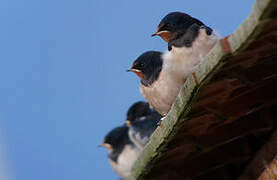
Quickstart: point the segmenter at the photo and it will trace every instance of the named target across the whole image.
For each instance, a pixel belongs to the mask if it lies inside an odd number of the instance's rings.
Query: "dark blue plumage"
[[[126,122],[129,127],[129,136],[136,146],[142,149],[146,145],[149,140],[150,137],[157,127],[160,120],[162,116],[154,110],[150,108],[149,103],[143,102],[138,102],[133,105],[130,108],[127,114],[127,120]]]

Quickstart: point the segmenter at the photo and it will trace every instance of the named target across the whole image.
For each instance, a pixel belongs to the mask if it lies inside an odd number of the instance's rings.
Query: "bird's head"
[[[147,51],[138,57],[134,62],[131,68],[126,71],[129,72],[133,72],[141,79],[141,83],[146,86],[148,86],[152,84],[158,77],[162,67],[163,62],[162,61],[162,56],[161,58],[162,53],[157,51]]]
[[[135,121],[135,120],[140,118],[143,117],[144,117],[151,114],[152,112],[152,110],[150,108],[149,103],[140,101],[135,103],[129,108],[129,109],[127,113],[126,123],[128,127],[129,126]]]
[[[119,126],[121,127],[117,127],[110,131],[104,138],[103,143],[98,146],[100,146],[104,147],[111,153],[112,153],[117,150],[118,147],[122,146],[125,142],[126,141],[126,137],[128,137],[128,127],[126,126]]]
[[[172,13],[167,14],[160,22],[157,28],[157,31],[151,36],[155,36],[157,35],[161,37],[164,41],[169,42],[179,37],[185,33],[186,31],[191,25],[196,23],[197,24],[201,26],[204,25],[202,22],[197,19],[192,17],[189,15],[185,13],[177,12],[170,12]]]

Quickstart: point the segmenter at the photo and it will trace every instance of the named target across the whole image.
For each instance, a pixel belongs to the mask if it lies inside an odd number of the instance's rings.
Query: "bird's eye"
[[[142,66],[140,67],[144,67],[144,63],[139,64]]]
[[[168,23],[167,23],[163,25],[160,30],[169,30],[171,25]]]

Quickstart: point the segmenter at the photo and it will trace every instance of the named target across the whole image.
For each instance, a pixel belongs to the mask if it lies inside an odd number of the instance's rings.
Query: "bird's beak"
[[[142,79],[143,78],[143,74],[142,71],[137,69],[132,68],[125,71],[129,72],[130,72],[130,71],[135,73],[138,77]]]
[[[100,144],[96,147],[105,147],[103,142],[102,144]]]
[[[156,32],[151,35],[151,37],[155,36],[160,35],[162,31],[160,31],[160,28],[164,25],[159,25],[157,28]]]
[[[141,73],[141,70],[136,69],[132,68],[131,69],[127,69],[126,72],[136,72],[134,73],[138,72],[136,73]]]
[[[104,142],[100,144],[99,143],[98,147],[106,147],[106,148],[110,146],[110,144],[104,143]]]
[[[157,35],[161,37],[164,41],[168,42],[172,40],[174,38],[172,33],[169,31],[166,30],[162,31],[158,31],[151,35],[153,38],[153,36],[157,36]]]
[[[151,37],[159,35],[158,34],[156,31],[155,33],[151,35]]]
[[[126,120],[126,122],[125,122],[128,127],[132,126],[131,125],[131,121],[130,120]]]
[[[112,150],[112,146],[111,145],[106,143],[101,143],[103,144],[99,144],[98,147],[105,147],[110,153]]]
[[[153,36],[157,36],[158,35],[159,36],[164,33],[169,32],[170,31],[165,31],[167,30],[163,31],[158,31],[151,35],[153,38]]]

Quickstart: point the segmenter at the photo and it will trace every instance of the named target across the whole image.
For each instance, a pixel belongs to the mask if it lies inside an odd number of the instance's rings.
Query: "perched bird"
[[[179,12],[172,12],[167,15],[163,18],[158,26],[157,32],[152,35],[157,35],[164,39],[168,43],[168,47],[169,51],[164,54],[164,59],[168,61],[174,61],[170,63],[171,67],[171,70],[178,74],[178,76],[185,78],[194,70],[195,66],[202,62],[208,53],[214,46],[219,39],[219,35],[215,34],[213,30],[197,19],[192,17],[187,14]]]
[[[169,59],[164,57],[163,53],[156,51],[147,51],[138,57],[134,62],[131,68],[126,71],[131,71],[135,73],[140,79],[141,84],[140,89],[142,95],[146,98],[153,108],[157,111],[162,115],[166,115],[174,101],[184,82],[185,82],[185,78],[179,75],[176,71],[174,62]]]
[[[126,123],[129,128],[129,136],[133,143],[135,143],[137,147],[141,149],[141,151],[148,142],[150,137],[157,127],[160,120],[162,116],[154,110],[150,108],[150,107],[149,103],[140,101],[132,105],[129,109],[127,115]]]
[[[129,139],[128,132],[129,128],[126,126],[121,126],[115,128],[108,133],[105,137],[103,143],[99,146],[102,146],[106,148],[109,152],[109,156],[108,156],[110,164],[111,164],[115,172],[121,176],[124,179],[130,176],[131,170],[133,164],[137,158],[140,152],[140,151],[133,142]]]

